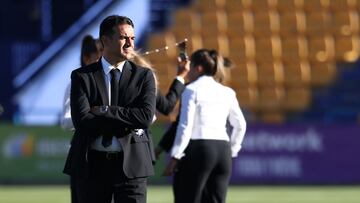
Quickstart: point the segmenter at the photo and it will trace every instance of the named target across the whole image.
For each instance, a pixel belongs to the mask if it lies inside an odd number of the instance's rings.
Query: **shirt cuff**
[[[183,84],[185,84],[185,81],[183,77],[179,76],[177,76],[176,79]]]

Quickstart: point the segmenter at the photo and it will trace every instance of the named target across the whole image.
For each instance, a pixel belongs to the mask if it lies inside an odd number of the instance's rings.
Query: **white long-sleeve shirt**
[[[63,102],[63,111],[60,119],[61,125],[61,127],[65,130],[69,131],[73,131],[74,129],[74,128],[71,116],[70,101],[70,93],[71,85],[69,84],[66,89]]]
[[[184,152],[190,140],[197,140],[201,139],[210,140],[224,140],[230,142],[231,146],[232,157],[236,157],[241,148],[241,146],[246,130],[246,122],[237,100],[235,92],[231,88],[224,86],[217,82],[210,76],[201,76],[200,78],[188,85],[182,95],[181,102],[181,107],[179,124],[177,129],[175,141],[171,151],[171,156],[179,160],[184,154]],[[226,123],[228,120],[233,128],[230,137],[229,136],[226,131]]]

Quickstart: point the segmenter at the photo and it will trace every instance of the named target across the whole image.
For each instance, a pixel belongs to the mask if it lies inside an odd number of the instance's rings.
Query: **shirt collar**
[[[123,61],[117,64],[117,66],[114,66],[109,63],[103,56],[101,59],[101,61],[104,72],[106,75],[109,74],[110,71],[114,68],[116,68],[122,72],[124,65],[126,61]]]

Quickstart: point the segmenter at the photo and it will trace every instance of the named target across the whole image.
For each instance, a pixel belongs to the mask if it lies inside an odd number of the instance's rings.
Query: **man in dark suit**
[[[152,162],[152,149],[149,143],[149,136],[146,132],[154,117],[156,97],[156,90],[154,76],[150,69],[139,66],[128,60],[133,56],[134,46],[134,26],[132,20],[123,16],[109,16],[103,20],[100,26],[100,39],[104,48],[102,58],[97,62],[73,71],[71,75],[71,114],[75,130],[68,157],[63,171],[76,179],[77,191],[80,203],[105,203],[110,202],[113,195],[115,202],[127,202],[146,203],[146,193],[147,177],[154,174]]]

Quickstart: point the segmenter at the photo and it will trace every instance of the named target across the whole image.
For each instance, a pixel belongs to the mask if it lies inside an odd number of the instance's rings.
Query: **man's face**
[[[115,33],[110,37],[105,37],[107,38],[104,43],[106,48],[109,53],[110,54],[120,60],[125,60],[129,59],[133,56],[134,48],[135,44],[134,43],[135,38],[133,26],[126,24],[122,24],[124,25],[119,25],[113,28],[113,29]]]

